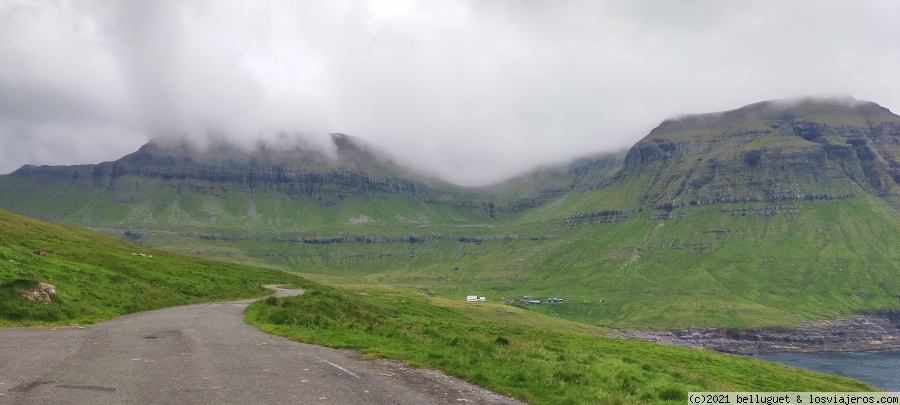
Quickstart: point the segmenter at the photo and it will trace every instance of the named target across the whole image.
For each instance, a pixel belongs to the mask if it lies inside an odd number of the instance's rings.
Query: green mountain
[[[334,154],[315,152],[308,148],[278,149],[261,144],[251,153],[220,144],[203,153],[151,143],[116,162],[66,167],[27,166],[0,178],[0,207],[28,216],[96,229],[166,250],[283,268],[329,283],[412,287],[440,297],[487,296],[491,299],[561,296],[566,304],[530,307],[537,311],[598,325],[626,328],[782,325],[876,309],[900,308],[900,216],[900,118],[877,104],[846,99],[761,102],[728,112],[683,117],[664,122],[625,154],[598,155],[543,169],[492,187],[465,188],[415,174],[352,136],[333,135]]]
[[[126,229],[132,227],[172,231],[227,233],[301,232],[322,229],[337,232],[342,227],[331,223],[333,208],[343,206],[354,199],[380,197],[391,200],[398,196],[412,204],[431,202],[446,216],[466,205],[464,199],[452,198],[458,188],[436,180],[407,175],[403,169],[367,150],[359,140],[336,133],[332,138],[336,151],[335,157],[312,149],[273,150],[262,143],[252,152],[243,151],[227,144],[217,144],[201,154],[181,145],[163,147],[151,142],[134,153],[115,161],[92,165],[57,167],[27,165],[7,176],[3,204],[18,212],[56,221],[102,228]]]
[[[728,112],[685,117],[664,122],[629,150],[624,166],[610,186],[592,193],[573,193],[560,200],[572,233],[583,233],[582,242],[552,261],[560,268],[579,268],[599,285],[614,285],[607,291],[619,308],[546,307],[546,311],[584,320],[613,319],[612,325],[647,327],[713,325],[745,326],[796,322],[878,308],[897,308],[900,303],[897,260],[900,253],[898,205],[900,118],[876,104],[851,100],[827,101],[806,100],[795,102],[763,102]]]
[[[900,118],[877,104],[848,100],[825,102],[806,100],[791,104],[763,102],[725,113],[691,116],[664,122],[630,150],[622,178],[643,181],[652,192],[641,196],[657,207],[679,207],[720,203],[753,202],[777,202],[847,198],[868,194],[882,197],[900,194],[900,165],[897,160],[898,145],[896,136],[900,131]]]

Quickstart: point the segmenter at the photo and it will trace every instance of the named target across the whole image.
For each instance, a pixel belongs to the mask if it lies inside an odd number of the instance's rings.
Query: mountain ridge
[[[723,113],[693,116],[681,120],[664,122],[633,147],[626,158],[622,176],[639,176],[642,170],[660,170],[659,166],[676,167],[685,174],[679,179],[665,179],[667,189],[655,196],[646,196],[660,206],[736,201],[782,201],[841,197],[870,192],[883,196],[900,193],[900,163],[897,159],[900,141],[900,118],[874,103],[862,102],[817,102],[802,100],[783,107],[774,102],[762,102]],[[860,120],[860,114],[864,114],[865,122]],[[690,156],[703,156],[692,160]]]
[[[555,291],[584,304],[532,308],[593,324],[625,328],[703,326],[754,327],[789,324],[871,310],[900,308],[900,286],[892,281],[899,272],[900,247],[900,118],[872,102],[764,102],[725,112],[665,121],[624,154],[595,155],[563,165],[538,170],[494,186],[469,188],[438,181],[429,183],[367,150],[350,137],[339,137],[344,153],[358,164],[336,168],[322,163],[327,156],[296,157],[293,163],[275,160],[291,149],[284,148],[254,159],[197,162],[185,156],[155,156],[151,147],[126,159],[94,166],[30,169],[0,177],[0,208],[45,219],[130,235],[138,243],[193,254],[284,268],[320,281],[383,284],[418,288],[440,296],[471,295],[474,289],[512,296]]]

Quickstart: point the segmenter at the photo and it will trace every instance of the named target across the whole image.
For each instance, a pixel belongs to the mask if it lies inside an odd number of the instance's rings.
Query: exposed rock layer
[[[794,328],[784,327],[775,327],[751,329],[731,329],[717,328],[667,331],[637,331],[622,333],[626,337],[680,346],[705,349],[720,352],[748,355],[789,352],[843,352],[900,349],[900,311],[877,311],[847,318],[825,321],[820,321]]]

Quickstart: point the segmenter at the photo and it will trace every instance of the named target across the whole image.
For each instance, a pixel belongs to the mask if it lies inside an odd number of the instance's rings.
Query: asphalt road
[[[355,404],[522,404],[517,401],[430,370],[414,369],[394,360],[365,360],[357,353],[298,343],[262,332],[243,322],[242,312],[252,300],[202,304],[168,308],[125,316],[86,327],[68,327],[51,330],[30,328],[0,328],[0,404]],[[303,292],[280,290],[279,295],[295,295]]]

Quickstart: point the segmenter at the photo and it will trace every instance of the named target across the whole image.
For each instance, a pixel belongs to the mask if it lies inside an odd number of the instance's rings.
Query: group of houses
[[[536,299],[532,296],[529,295],[515,301],[520,304],[525,304],[534,305],[543,303],[542,299]],[[466,300],[469,302],[485,302],[487,297],[481,297],[474,295],[469,295]],[[551,297],[546,299],[546,303],[562,303],[564,299],[555,297]],[[512,301],[504,299],[502,299],[508,303]]]
[[[544,301],[540,299],[536,299],[532,296],[525,296],[518,301],[531,305],[542,304]],[[562,303],[563,299],[555,297],[551,297],[546,299],[546,303]]]
[[[544,303],[545,301],[541,299],[537,299],[532,296],[525,296],[517,301],[521,304],[536,305]],[[546,303],[561,303],[564,301],[562,298],[554,297],[550,297],[546,299]]]

